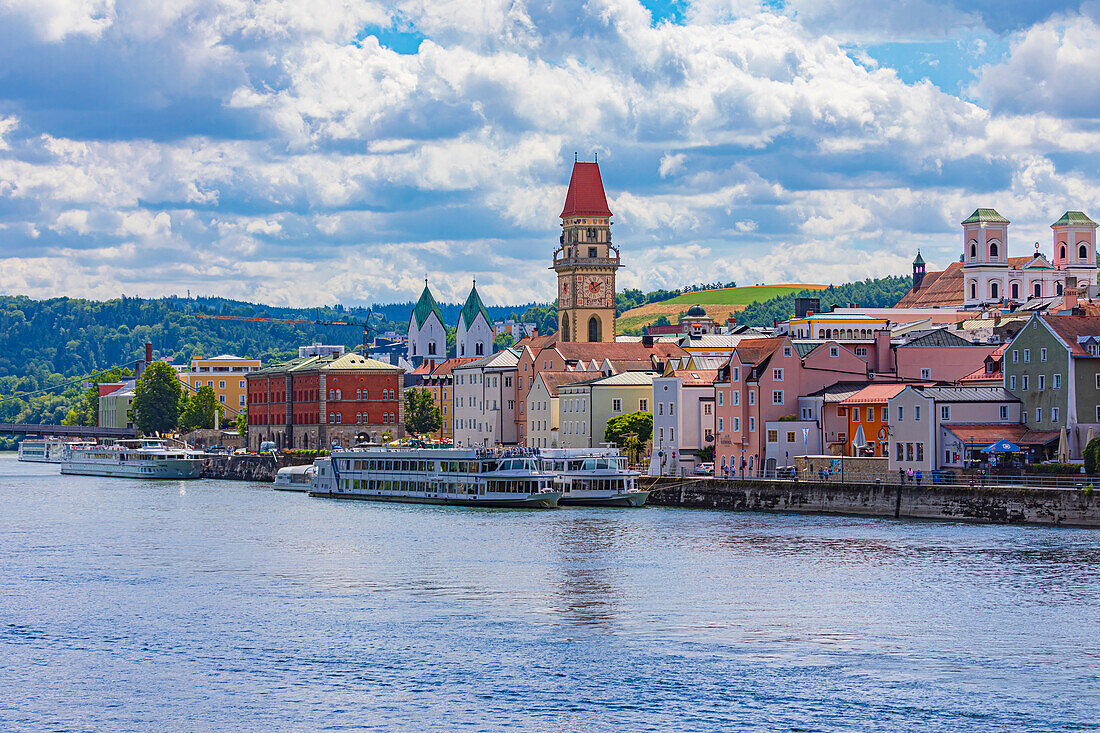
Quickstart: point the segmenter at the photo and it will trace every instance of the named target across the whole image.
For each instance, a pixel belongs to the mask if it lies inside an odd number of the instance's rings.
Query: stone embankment
[[[277,459],[270,455],[246,454],[248,455],[212,455],[204,458],[201,476],[205,478],[273,483],[278,469],[288,466],[314,463],[312,458],[289,456],[281,456]]]
[[[761,480],[642,478],[643,487],[651,489],[648,505],[720,509],[743,511],[779,512],[1004,523],[1022,523],[1100,528],[1100,494],[1073,488],[1055,489],[998,486],[990,487],[944,486]]]

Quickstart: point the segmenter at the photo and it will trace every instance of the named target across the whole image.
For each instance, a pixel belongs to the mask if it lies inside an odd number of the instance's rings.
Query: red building
[[[335,442],[345,446],[354,444],[358,436],[378,441],[387,431],[394,439],[404,435],[404,416],[402,407],[403,369],[354,353],[303,357],[265,368],[247,375],[248,445],[256,449],[263,441],[271,441],[281,448],[326,448]]]

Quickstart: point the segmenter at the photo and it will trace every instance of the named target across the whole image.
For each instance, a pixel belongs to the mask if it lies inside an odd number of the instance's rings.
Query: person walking
[[[908,468],[906,474],[909,483],[912,483],[914,479],[914,472],[912,468]]]
[[[899,483],[904,485],[905,481],[905,472],[903,468],[899,468]]]
[[[922,476],[922,471],[918,469],[915,474],[916,483],[918,486],[921,484]]]

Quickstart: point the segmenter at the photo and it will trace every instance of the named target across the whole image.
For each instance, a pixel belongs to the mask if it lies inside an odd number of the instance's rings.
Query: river
[[[260,731],[293,730],[629,731],[796,730],[1032,731],[1100,729],[1100,531],[661,509],[486,510],[325,500],[272,491],[269,485],[210,481],[163,482],[59,476],[56,466],[18,463],[12,454],[0,454],[0,729],[7,731]]]

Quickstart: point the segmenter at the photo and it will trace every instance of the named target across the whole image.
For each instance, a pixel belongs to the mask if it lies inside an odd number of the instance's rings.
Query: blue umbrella
[[[981,450],[982,453],[992,454],[1023,453],[1022,449],[1017,445],[1002,439]]]

